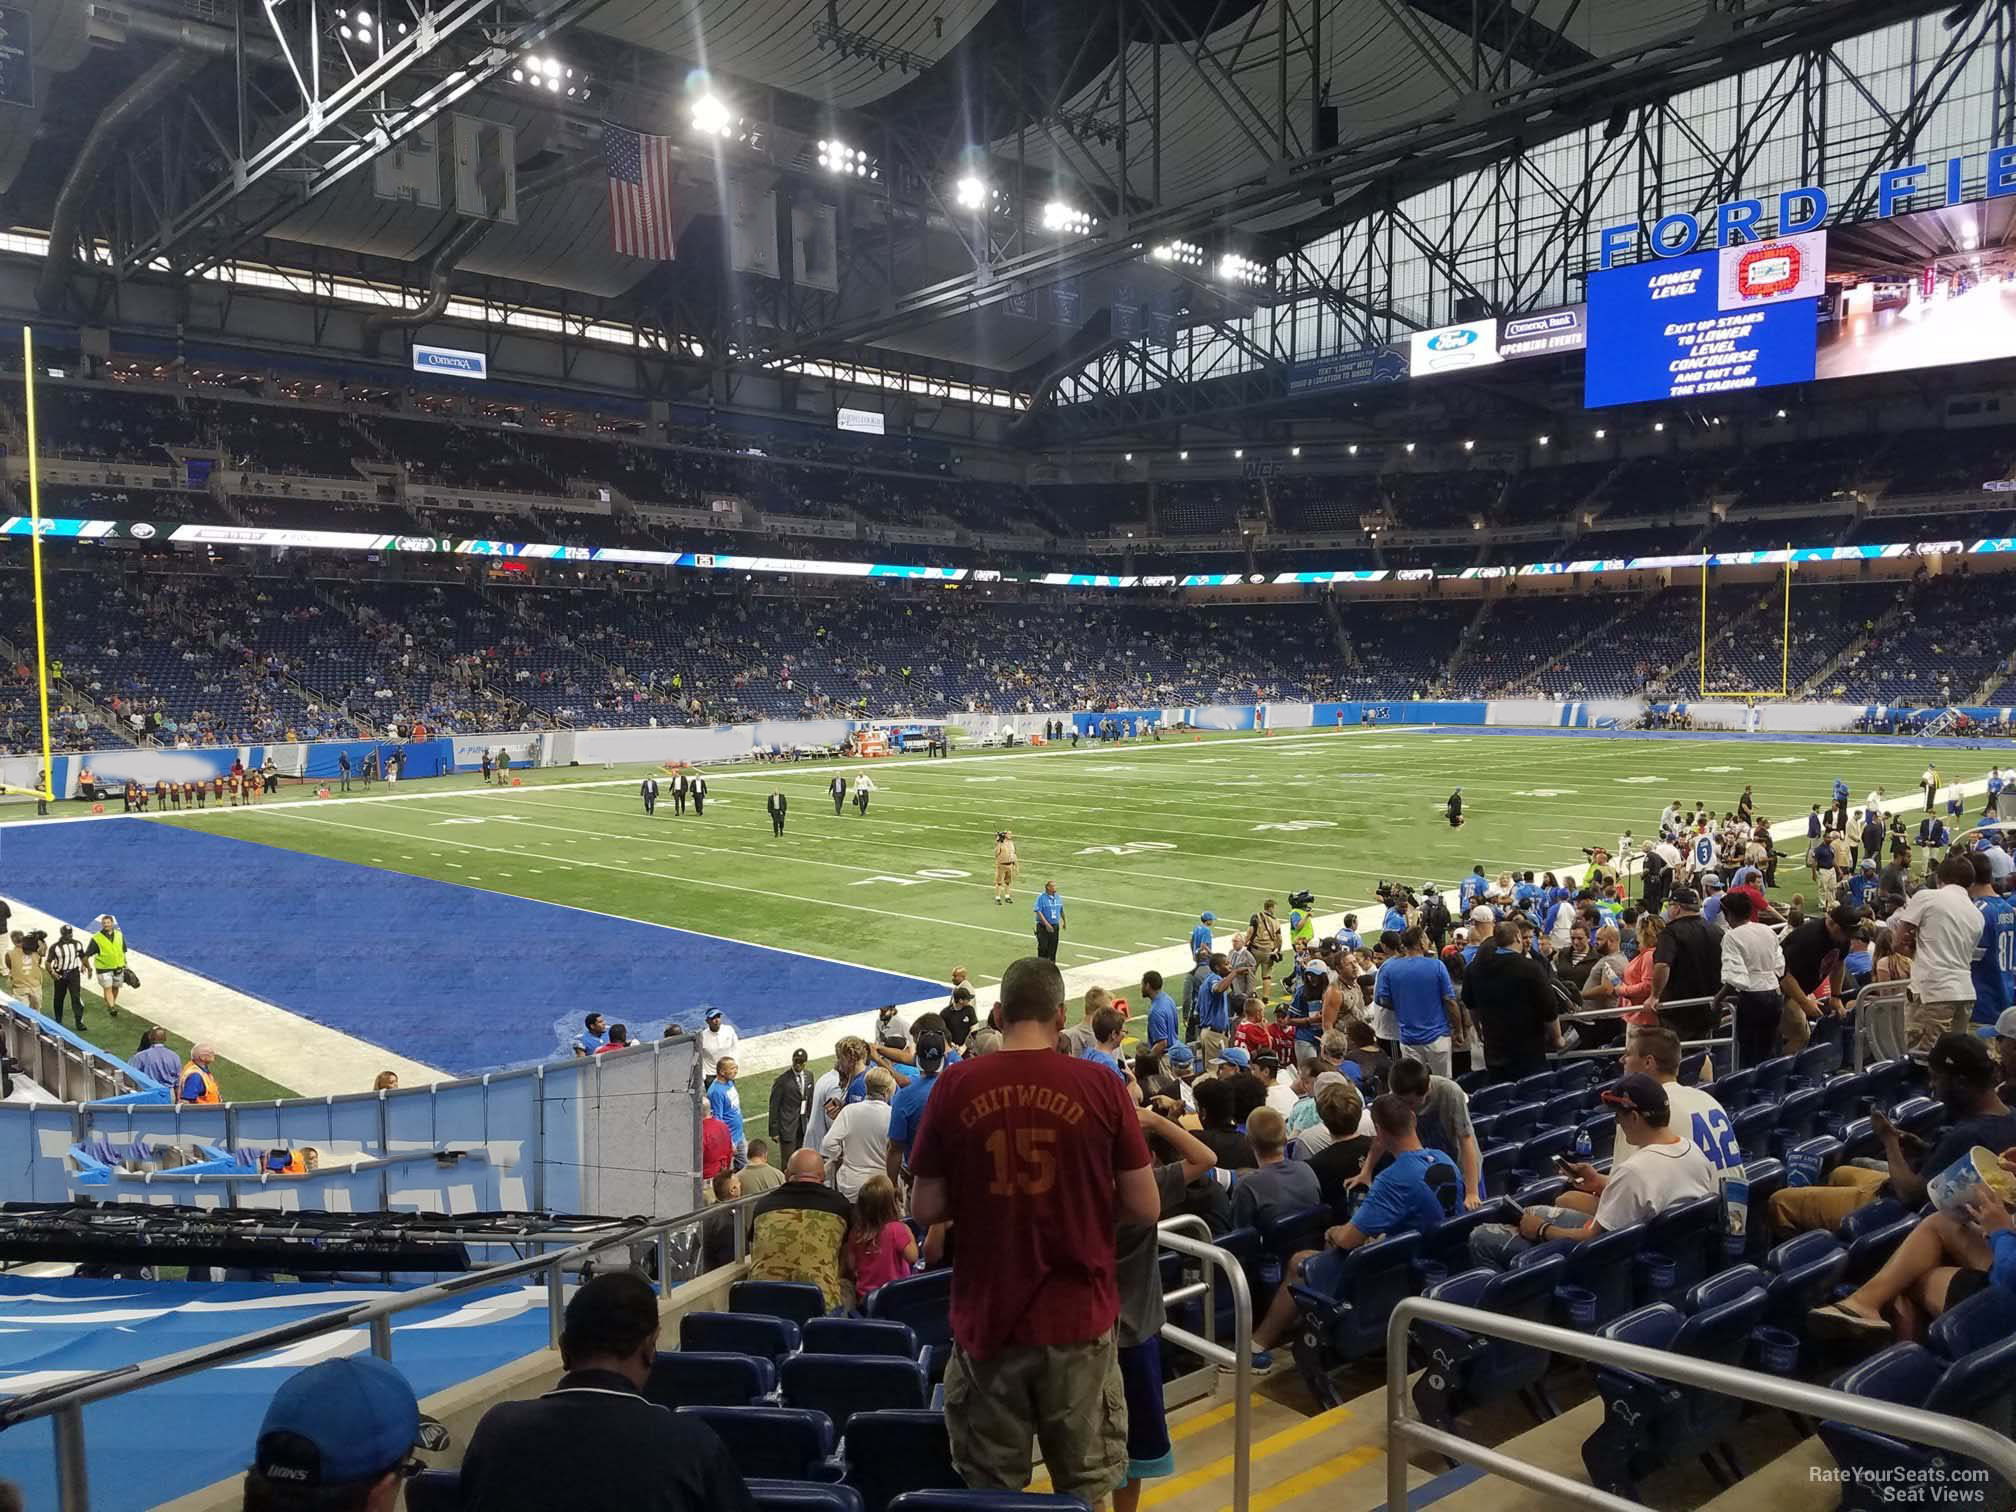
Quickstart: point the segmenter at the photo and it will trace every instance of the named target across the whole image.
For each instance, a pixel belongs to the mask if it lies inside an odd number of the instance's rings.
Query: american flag
[[[671,138],[643,134],[614,124],[604,124],[603,149],[608,180],[613,248],[619,254],[656,260],[671,260],[674,256],[673,199],[674,165]]]

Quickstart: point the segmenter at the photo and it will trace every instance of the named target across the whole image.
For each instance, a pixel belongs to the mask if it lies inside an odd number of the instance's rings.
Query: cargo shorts
[[[1039,1445],[1055,1491],[1098,1505],[1125,1481],[1129,1464],[1125,1391],[1112,1331],[1095,1340],[1071,1345],[1011,1347],[986,1359],[975,1359],[955,1346],[944,1377],[944,1401],[953,1465],[970,1488],[1020,1492],[1032,1477],[1032,1441]]]

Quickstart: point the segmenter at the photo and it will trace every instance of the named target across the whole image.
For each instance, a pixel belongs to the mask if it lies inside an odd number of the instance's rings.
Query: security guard
[[[84,958],[96,961],[97,984],[109,1012],[116,1017],[118,995],[125,984],[124,975],[127,968],[126,942],[114,916],[105,913],[96,922],[98,927],[84,947]]]

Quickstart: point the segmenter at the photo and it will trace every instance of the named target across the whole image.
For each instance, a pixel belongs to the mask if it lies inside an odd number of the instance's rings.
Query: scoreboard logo
[[[1826,263],[1825,232],[1810,233],[1718,250],[1718,310],[1727,311],[1815,297],[1824,292]]]
[[[1416,332],[1409,337],[1409,375],[1415,377],[1496,364],[1504,360],[1498,348],[1499,321],[1494,318]]]

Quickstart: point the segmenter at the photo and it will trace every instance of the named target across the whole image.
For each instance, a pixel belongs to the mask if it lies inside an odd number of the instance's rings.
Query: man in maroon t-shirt
[[[954,1465],[973,1489],[1023,1490],[1031,1479],[1031,1439],[1039,1442],[1055,1489],[1100,1508],[1127,1476],[1126,1414],[1113,1331],[1118,1313],[1114,1240],[1115,1223],[1152,1224],[1160,1218],[1160,1203],[1138,1117],[1122,1082],[1103,1064],[1056,1053],[1065,1020],[1063,980],[1054,962],[1031,957],[1011,964],[998,991],[1002,1050],[942,1072],[912,1144],[913,1216],[924,1224],[954,1221],[957,1233],[950,1319],[955,1345],[945,1376],[945,1404]]]

